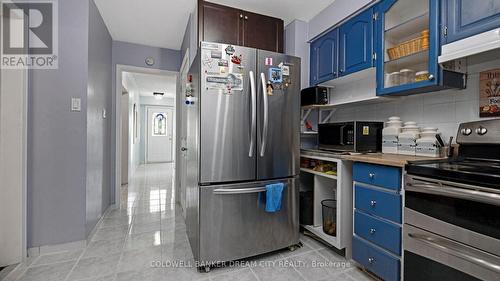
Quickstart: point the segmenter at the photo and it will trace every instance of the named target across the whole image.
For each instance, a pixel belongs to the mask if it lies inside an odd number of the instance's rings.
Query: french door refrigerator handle
[[[427,245],[453,256],[458,257],[480,266],[488,269],[495,272],[500,273],[500,266],[486,259],[486,257],[482,257],[476,256],[472,253],[467,253],[467,248],[463,247],[458,244],[453,242],[447,244],[445,240],[441,241],[441,239],[421,234],[413,233],[408,233],[408,236]]]
[[[251,104],[252,102],[251,111],[251,124],[250,145],[249,152],[248,156],[251,158],[253,157],[255,148],[256,128],[256,89],[254,72],[253,71],[249,71],[250,82],[251,90]]]
[[[266,85],[266,81],[265,74],[261,73],[262,90],[263,98],[264,111],[263,118],[263,123],[262,140],[260,152],[260,156],[263,158],[266,150],[267,139],[268,129],[268,109],[269,111],[268,103],[268,99]]]
[[[258,187],[254,188],[250,188],[232,189],[215,189],[213,192],[214,194],[219,195],[228,195],[241,194],[258,193],[266,191],[266,187]]]

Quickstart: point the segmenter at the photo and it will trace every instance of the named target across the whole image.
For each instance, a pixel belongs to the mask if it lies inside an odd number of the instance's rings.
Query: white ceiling
[[[179,50],[181,46],[184,33],[190,14],[196,6],[196,0],[94,0],[114,40]],[[286,25],[295,19],[308,21],[335,0],[217,0],[209,0],[209,1],[283,19]]]
[[[329,5],[335,1],[333,0],[250,0],[252,1],[244,0],[209,0],[207,1],[233,7],[274,17],[284,19],[285,25],[296,19],[304,21],[308,21]]]
[[[113,39],[113,40],[122,41],[150,46],[157,47],[167,48],[176,50],[180,49],[185,29],[191,12],[195,9],[195,0],[95,0],[96,4]]]
[[[137,92],[141,96],[148,96],[153,97],[153,92],[161,92],[165,94],[164,97],[167,98],[174,98],[176,90],[176,75],[164,75],[148,74],[129,72],[125,72],[124,75],[126,75],[130,82],[127,86],[127,90],[130,92]]]

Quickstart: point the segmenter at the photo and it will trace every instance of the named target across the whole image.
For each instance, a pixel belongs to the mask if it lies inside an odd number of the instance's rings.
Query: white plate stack
[[[437,128],[427,127],[429,128],[424,128],[420,134],[421,138],[417,140],[416,153],[417,156],[436,157],[440,157],[440,147],[438,146],[438,142],[435,135],[439,134]]]
[[[418,127],[416,122],[405,122],[401,132],[398,136],[399,143],[398,146],[398,154],[416,156],[416,151],[417,141],[420,137],[420,128]]]
[[[401,132],[402,124],[401,117],[394,116],[389,118],[389,121],[385,123],[385,127],[382,133],[383,137],[382,142],[382,153],[398,154],[398,137]]]

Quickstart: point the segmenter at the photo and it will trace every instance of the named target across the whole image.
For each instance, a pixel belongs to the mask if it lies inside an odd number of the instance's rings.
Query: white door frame
[[[115,144],[114,142],[115,152],[114,166],[115,182],[115,207],[120,207],[120,203],[121,177],[121,144],[122,140],[121,123],[121,106],[122,84],[122,76],[123,72],[131,72],[147,74],[164,75],[174,75],[177,77],[176,82],[178,79],[178,72],[156,69],[118,64],[116,65],[115,88],[115,102],[114,106],[115,112],[115,122],[114,126],[115,132]],[[174,148],[175,146],[175,140],[174,142]]]
[[[9,209],[4,211],[0,205],[0,213],[2,213],[2,217],[0,217],[0,224],[4,232],[0,233],[0,238],[4,235],[13,235],[20,234],[19,244],[9,245],[12,241],[6,244],[8,248],[4,250],[17,252],[13,258],[9,258],[4,265],[18,263],[27,259],[27,126],[27,111],[29,70],[10,70],[2,69],[0,75],[0,83],[1,87],[0,94],[0,177],[4,186],[2,190],[3,195],[7,194],[16,195],[16,199],[3,197],[11,202],[18,202],[11,205],[0,200],[0,204]],[[12,85],[11,82],[18,80],[22,80],[22,85]],[[18,210],[12,210],[12,205],[18,205]],[[21,190],[21,194],[16,194],[16,189]]]
[[[6,200],[16,200],[11,204],[4,204],[0,198],[0,213],[3,215],[0,218],[0,224],[4,232],[0,232],[0,240],[5,235],[20,235],[17,246],[14,244],[11,248],[9,244],[15,242],[9,241],[6,249],[0,243],[0,249],[4,250],[17,252],[12,257],[4,260],[0,266],[11,264],[19,263],[26,260],[27,256],[27,165],[28,103],[29,77],[30,73],[28,69],[10,70],[0,68],[0,177],[4,186],[2,189],[2,194]],[[12,85],[11,82],[16,80],[16,78],[22,80],[21,85]],[[14,193],[16,199],[6,198],[5,194]],[[0,10],[0,21],[3,21],[3,11]],[[19,208],[16,210],[11,209],[13,205]],[[16,190],[21,191],[20,194],[16,194]],[[3,211],[2,206],[8,209]],[[6,92],[13,93],[9,96]],[[0,43],[3,43],[3,38]]]
[[[179,91],[180,91],[176,101],[176,134],[175,138],[177,144],[178,142],[179,148],[182,144],[182,127],[181,123],[182,121],[183,108],[182,108],[184,100],[182,99],[185,95],[182,90],[185,86],[187,75],[189,71],[190,65],[189,66],[190,58],[190,51],[187,47],[180,69],[179,78],[178,80],[180,84],[178,87]],[[175,177],[174,186],[176,194],[179,195],[176,199],[177,203],[180,203],[183,210],[184,218],[185,216],[185,207],[181,201],[183,195],[181,195],[181,178],[182,173],[184,173],[183,168],[180,164],[185,160],[181,160],[182,154],[176,151],[175,156]],[[173,149],[176,149],[175,145]]]
[[[151,129],[149,125],[149,114],[148,110],[150,109],[159,108],[164,108],[170,110],[171,110],[171,114],[170,118],[173,118],[172,121],[171,131],[174,136],[170,136],[172,137],[171,146],[171,160],[164,163],[170,163],[175,162],[175,160],[174,147],[176,134],[175,127],[176,117],[175,119],[176,110],[175,106],[165,105],[148,105],[146,106],[145,107],[145,116],[144,124],[146,127],[144,139],[145,143],[144,150],[145,159],[145,163],[158,163],[156,162],[149,162],[148,159],[148,150],[149,142],[148,138],[151,137]]]

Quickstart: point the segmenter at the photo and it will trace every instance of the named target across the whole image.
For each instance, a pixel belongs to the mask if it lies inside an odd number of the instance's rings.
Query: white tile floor
[[[40,256],[29,260],[9,276],[6,280],[38,281],[109,281],[136,280],[140,281],[185,280],[210,280],[214,281],[235,280],[288,281],[297,280],[366,281],[371,280],[368,276],[348,263],[345,259],[323,245],[308,237],[300,235],[304,246],[293,252],[285,250],[249,259],[247,264],[212,269],[209,273],[200,273],[193,267],[164,267],[156,268],[151,266],[152,262],[158,261],[166,265],[170,262],[181,261],[192,263],[192,255],[179,205],[175,205],[175,192],[172,187],[172,164],[154,164],[139,167],[128,187],[124,187],[121,196],[122,208],[109,211],[98,226],[97,231],[85,249]],[[313,266],[327,261],[331,263],[325,266]]]

